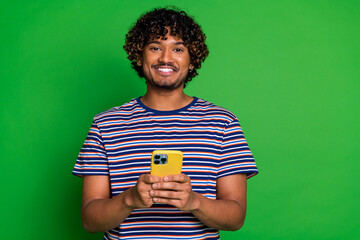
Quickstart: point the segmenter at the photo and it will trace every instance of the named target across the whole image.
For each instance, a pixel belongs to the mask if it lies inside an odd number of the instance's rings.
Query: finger
[[[171,191],[155,190],[151,190],[150,192],[150,196],[154,198],[159,198],[176,199],[182,199],[182,194],[179,192],[175,191]]]
[[[161,183],[156,183],[152,184],[152,189],[157,190],[162,190],[179,191],[184,191],[184,187],[186,190],[186,184],[175,182],[159,182]]]
[[[162,198],[157,197],[153,198],[153,200],[154,203],[159,203],[171,205],[177,207],[181,204],[181,201],[177,199]]]
[[[191,180],[190,179],[186,174],[179,174],[177,175],[169,175],[164,177],[164,181],[167,182],[174,182],[185,183]]]
[[[144,182],[148,184],[157,183],[162,181],[162,177],[157,176],[149,174],[145,174],[141,176],[144,176],[143,179]]]
[[[147,184],[141,181],[137,184],[136,183],[136,187],[139,193],[146,192],[150,191],[152,188],[150,184]]]

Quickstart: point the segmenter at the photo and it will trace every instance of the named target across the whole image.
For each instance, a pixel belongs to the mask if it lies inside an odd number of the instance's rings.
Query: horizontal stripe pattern
[[[88,175],[107,175],[110,177],[112,197],[135,185],[139,175],[150,172],[150,165],[152,150],[179,150],[183,152],[183,167],[182,172],[190,177],[193,190],[210,199],[216,199],[216,184],[217,178],[240,173],[246,173],[248,178],[257,174],[257,168],[237,118],[230,112],[209,102],[196,98],[190,105],[175,111],[157,111],[144,106],[138,97],[119,107],[116,107],[95,116],[88,135],[80,152],[72,173],[79,176]],[[206,226],[188,212],[183,212],[169,205],[154,204],[151,208],[136,209],[120,226],[105,233],[104,239],[219,239],[218,231]]]

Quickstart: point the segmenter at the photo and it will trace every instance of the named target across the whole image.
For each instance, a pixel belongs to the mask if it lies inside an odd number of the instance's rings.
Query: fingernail
[[[154,195],[154,191],[150,191],[150,195]]]
[[[153,186],[153,188],[157,188],[157,184],[153,184],[152,188]]]
[[[157,198],[153,198],[153,201],[156,202],[159,200]]]
[[[169,179],[169,177],[167,176],[163,179],[166,181],[170,180]]]

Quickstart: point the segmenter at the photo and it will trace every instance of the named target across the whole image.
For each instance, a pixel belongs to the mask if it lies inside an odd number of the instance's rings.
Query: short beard
[[[169,84],[159,84],[156,82],[152,80],[154,79],[147,79],[146,77],[146,83],[151,85],[157,88],[163,89],[166,90],[173,90],[178,88],[182,86],[183,86],[184,82],[185,82],[186,78],[183,80]]]
[[[152,86],[160,89],[169,90],[173,90],[178,88],[182,86],[184,87],[184,83],[185,83],[188,77],[188,74],[182,79],[178,81],[176,81],[170,84],[160,84],[154,81],[152,77],[148,76],[145,73],[144,76],[145,80],[146,78],[146,83],[151,85]]]

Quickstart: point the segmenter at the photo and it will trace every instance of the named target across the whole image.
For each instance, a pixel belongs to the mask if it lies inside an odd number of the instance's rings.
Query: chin
[[[185,80],[179,81],[177,80],[172,82],[167,80],[159,81],[155,81],[152,79],[147,79],[147,83],[157,88],[162,89],[172,90],[177,89],[183,87]]]

